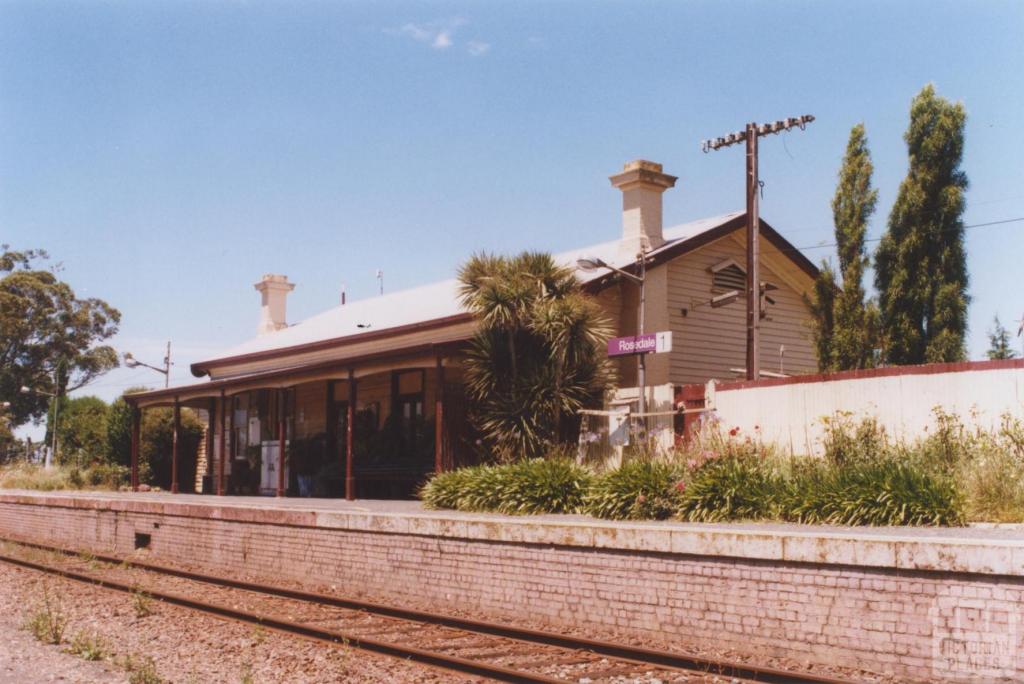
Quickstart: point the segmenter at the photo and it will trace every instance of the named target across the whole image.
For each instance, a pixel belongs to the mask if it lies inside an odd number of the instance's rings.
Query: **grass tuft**
[[[105,659],[109,654],[109,649],[107,643],[100,635],[86,632],[83,630],[76,633],[69,645],[68,652],[89,661],[97,661]]]

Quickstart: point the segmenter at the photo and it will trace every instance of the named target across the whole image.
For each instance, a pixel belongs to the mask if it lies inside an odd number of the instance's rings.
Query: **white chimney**
[[[254,288],[261,293],[261,310],[258,328],[258,335],[264,335],[287,327],[286,318],[286,300],[288,293],[294,289],[295,285],[287,281],[286,275],[265,274],[259,283],[255,284]]]
[[[625,164],[623,172],[610,177],[611,184],[622,191],[623,201],[623,233],[620,255],[624,258],[633,259],[642,251],[646,252],[657,248],[664,243],[662,217],[662,193],[675,185],[677,178],[663,173],[661,164],[643,160],[635,160]]]

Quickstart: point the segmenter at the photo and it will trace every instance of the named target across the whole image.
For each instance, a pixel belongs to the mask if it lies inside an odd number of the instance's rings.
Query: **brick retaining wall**
[[[489,540],[450,533],[424,534],[293,524],[308,518],[279,516],[204,507],[156,507],[51,505],[0,495],[0,534],[98,551],[131,552],[137,531],[151,535],[152,558],[320,585],[335,585],[339,593],[362,595],[397,603],[409,599],[482,612],[494,618],[532,616],[540,627],[588,626],[662,639],[677,634],[681,642],[863,668],[926,681],[1024,681],[1024,579],[1018,575],[940,570],[912,570],[875,566],[775,560],[622,549],[584,545]],[[1011,557],[1019,549],[1011,543],[1007,552]],[[519,518],[508,526],[531,524]]]

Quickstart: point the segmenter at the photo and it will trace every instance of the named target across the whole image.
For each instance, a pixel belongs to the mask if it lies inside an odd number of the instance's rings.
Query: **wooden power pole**
[[[748,123],[744,130],[711,140],[702,140],[701,147],[705,153],[742,142],[746,143],[746,283],[747,316],[746,337],[746,379],[757,380],[760,376],[759,350],[762,288],[759,270],[760,257],[759,238],[759,196],[760,186],[758,172],[758,137],[774,134],[796,127],[802,129],[815,119],[811,114],[766,124]]]

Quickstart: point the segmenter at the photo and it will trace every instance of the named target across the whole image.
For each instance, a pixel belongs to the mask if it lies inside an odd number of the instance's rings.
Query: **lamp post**
[[[637,256],[639,275],[633,274],[613,266],[596,257],[586,256],[579,258],[576,263],[580,269],[588,272],[603,268],[621,275],[639,286],[639,300],[637,330],[637,336],[644,335],[645,298],[646,259],[643,250]],[[638,356],[638,383],[639,395],[638,408],[646,428],[645,363],[645,354],[641,352]]]
[[[59,393],[52,393],[26,386],[21,386],[20,391],[24,394],[37,394],[51,397],[53,401],[52,445],[51,450],[47,452],[44,464],[46,468],[50,468],[57,455],[57,448],[58,444],[57,433],[59,402]]]
[[[126,366],[130,368],[135,368],[142,366],[156,371],[165,375],[165,388],[169,387],[169,376],[171,364],[171,342],[168,340],[165,355],[163,361],[164,365],[163,368],[150,365],[135,359],[131,352],[124,352],[123,357]]]

